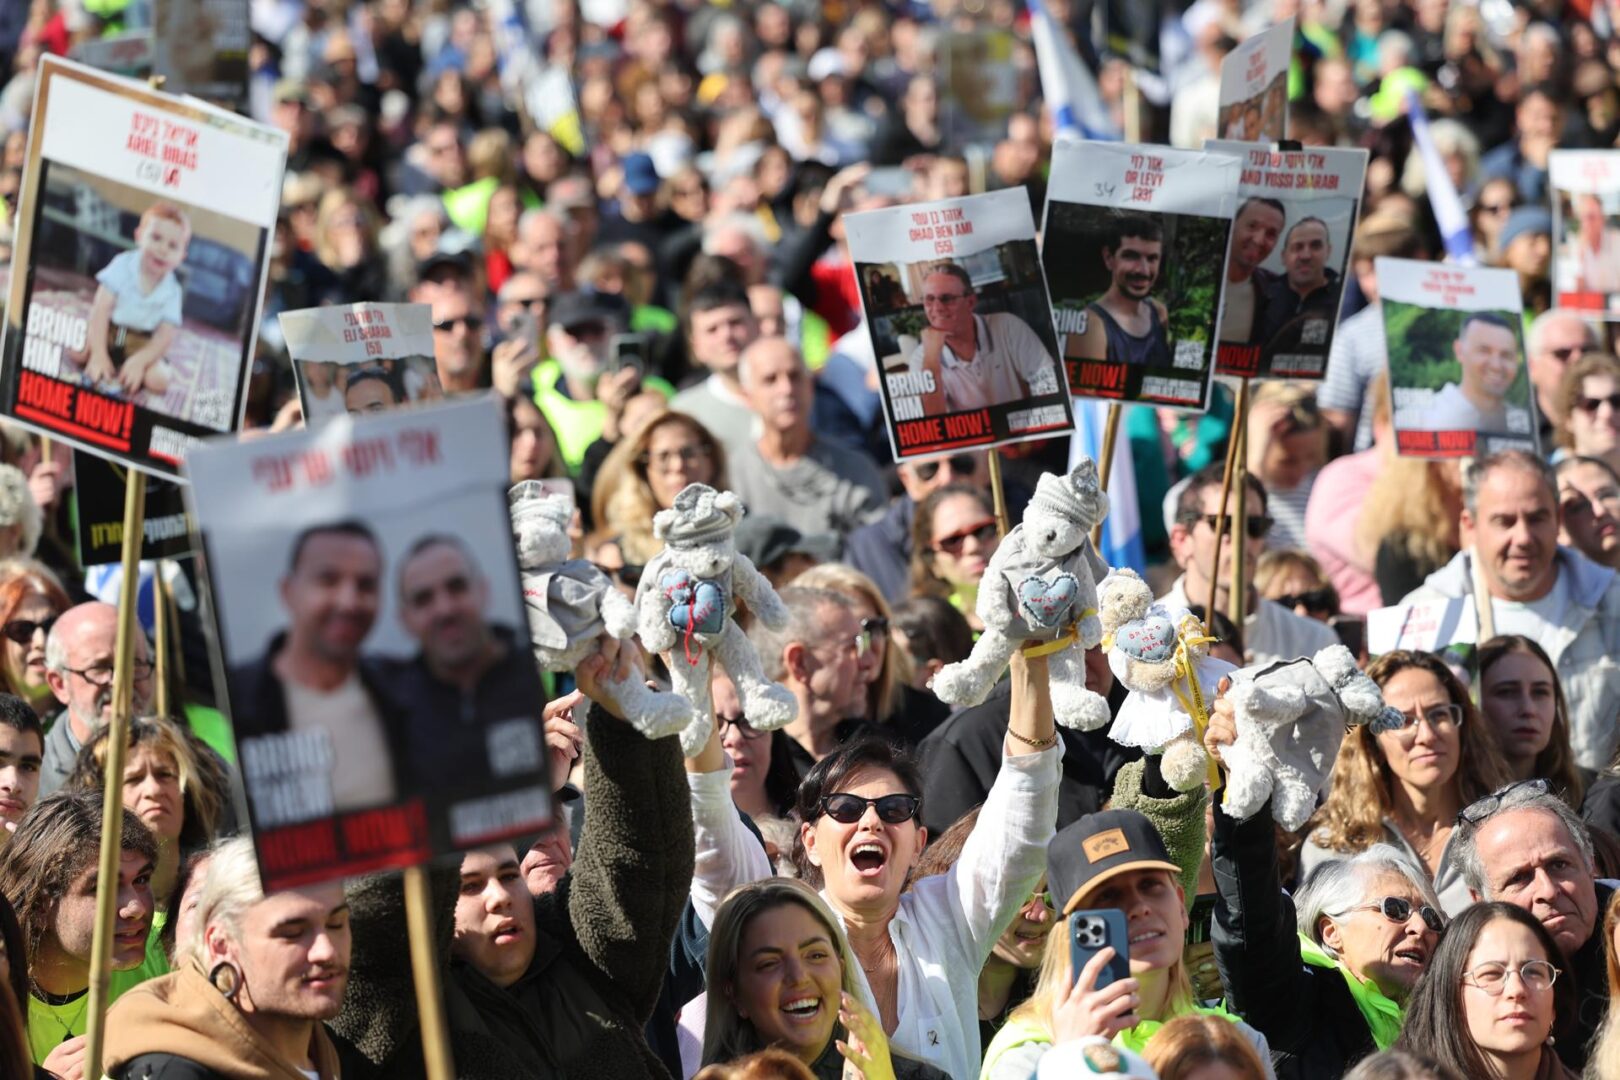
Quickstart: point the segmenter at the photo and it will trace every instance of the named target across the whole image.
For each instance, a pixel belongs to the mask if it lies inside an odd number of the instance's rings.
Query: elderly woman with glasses
[[[1324,862],[1345,858],[1378,843],[1392,844],[1427,869],[1446,912],[1455,914],[1473,902],[1460,871],[1447,856],[1454,823],[1461,808],[1499,787],[1508,777],[1492,726],[1482,723],[1465,687],[1442,661],[1431,654],[1398,650],[1380,656],[1367,670],[1388,703],[1406,715],[1406,726],[1374,736],[1363,727],[1352,729],[1341,744],[1328,797],[1307,826],[1307,841],[1301,853],[1302,876]]]
[[[1218,894],[1211,932],[1229,1008],[1268,1039],[1279,1080],[1341,1076],[1359,1060],[1394,1043],[1401,1030],[1406,1002],[1433,955],[1445,922],[1428,871],[1399,847],[1377,842],[1348,857],[1321,863],[1291,898],[1281,887],[1278,852],[1269,805],[1242,822],[1223,810],[1217,792],[1211,846],[1212,871]],[[1204,745],[1215,758],[1236,739],[1231,703],[1223,696],[1215,702]]]
[[[929,837],[920,822],[921,778],[914,760],[891,743],[873,735],[852,740],[815,764],[799,788],[796,810],[800,824],[794,859],[802,877],[819,890],[849,938],[861,1001],[875,1013],[895,1050],[959,1078],[977,1075],[980,1059],[978,976],[1002,932],[1029,900],[1044,869],[1046,845],[1055,832],[1061,752],[1053,722],[1046,659],[1019,656],[1011,664],[1009,721],[1000,770],[959,858],[945,873],[910,882]],[[726,789],[729,770],[717,734],[688,768],[697,840],[692,902],[707,926],[730,889],[770,873],[759,845],[746,831]]]
[[[1398,1046],[1428,1054],[1462,1076],[1498,1080],[1576,1080],[1554,1050],[1554,1027],[1560,1016],[1568,1017],[1575,1006],[1570,980],[1559,980],[1562,956],[1554,940],[1536,918],[1513,904],[1495,902],[1476,905],[1459,916],[1447,930],[1409,1004],[1405,1025]]]

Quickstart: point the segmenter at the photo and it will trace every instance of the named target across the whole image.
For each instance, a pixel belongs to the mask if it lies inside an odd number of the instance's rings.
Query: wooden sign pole
[[[413,975],[428,1080],[454,1080],[455,1076],[452,1060],[447,1020],[440,988],[438,960],[435,952],[431,892],[427,869],[419,866],[404,869],[404,891]]]

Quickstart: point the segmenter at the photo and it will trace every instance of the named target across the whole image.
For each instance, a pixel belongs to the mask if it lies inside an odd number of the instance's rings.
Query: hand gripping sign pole
[[[428,1080],[454,1080],[455,1076],[451,1055],[448,1028],[440,986],[438,960],[435,955],[430,882],[427,870],[420,865],[404,869],[404,892],[413,976]]]
[[[135,636],[141,632],[136,612],[141,544],[144,527],[146,474],[131,468],[126,473],[125,505],[122,538],[122,576],[120,584],[111,716],[108,726],[104,775],[104,798],[87,1011],[87,1038],[84,1076],[101,1077],[112,955],[112,940],[117,905],[123,817],[122,790],[128,726],[133,706]]]

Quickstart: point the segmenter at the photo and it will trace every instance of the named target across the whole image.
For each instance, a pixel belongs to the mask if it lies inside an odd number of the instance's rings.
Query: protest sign
[[[1556,305],[1611,320],[1620,320],[1620,150],[1553,150],[1548,158],[1554,220],[1555,256],[1552,264]]]
[[[183,100],[46,55],[38,77],[18,226],[0,364],[0,413],[40,432],[160,475],[175,476],[186,451],[204,437],[239,430],[245,405],[247,382],[287,147],[285,134],[191,99]]]
[[[238,110],[246,105],[249,69],[248,53],[252,40],[248,0],[155,0],[153,7],[153,33],[152,72],[165,78],[163,89],[170,94],[190,94]]]
[[[1034,238],[1035,231],[1027,197],[1020,188],[853,214],[843,219],[868,327],[880,371],[885,415],[896,460],[968,447],[982,447],[1052,435],[1072,429],[1071,405],[1062,385],[1050,305]]]
[[[143,79],[151,75],[154,50],[151,29],[147,28],[129,31],[112,37],[92,38],[73,44],[68,54],[71,59],[105,72],[130,78]]]
[[[1205,405],[1213,369],[1221,290],[1221,268],[1228,245],[1240,169],[1238,157],[1155,146],[1060,141],[1054,147],[1042,250],[1070,391],[1077,396],[1198,408]]]
[[[98,456],[76,451],[73,456],[74,486],[78,501],[75,528],[79,564],[86,567],[120,562],[128,467]],[[140,560],[184,557],[192,553],[192,520],[185,507],[180,484],[148,477]]]
[[[1019,107],[1023,93],[1016,57],[1018,42],[1010,30],[980,28],[944,32],[937,42],[943,77],[940,83],[941,126],[950,147],[958,149],[971,144],[993,144],[1006,133],[1007,119]]]
[[[282,312],[278,321],[292,362],[305,423],[313,426],[344,413],[378,412],[443,398],[434,357],[431,309],[430,305],[362,303]]]
[[[1388,346],[1388,369],[1399,454],[1435,458],[1483,455],[1506,449],[1536,450],[1537,434],[1530,402],[1531,390],[1523,359],[1521,294],[1515,271],[1380,257],[1374,261]]]
[[[1239,156],[1243,164],[1226,268],[1216,373],[1239,377],[1322,378],[1338,316],[1368,158],[1366,150],[1317,148],[1290,152],[1249,143],[1210,140],[1205,149]]]
[[[1287,82],[1295,30],[1295,17],[1290,17],[1247,39],[1225,57],[1221,64],[1218,131],[1220,138],[1228,140],[1274,142],[1287,138],[1288,126]]]
[[[405,865],[541,828],[549,819],[549,780],[540,713],[544,698],[529,642],[506,498],[507,450],[498,404],[488,397],[427,408],[335,418],[322,426],[239,443],[216,440],[196,450],[185,463],[215,608],[228,701],[266,889]]]

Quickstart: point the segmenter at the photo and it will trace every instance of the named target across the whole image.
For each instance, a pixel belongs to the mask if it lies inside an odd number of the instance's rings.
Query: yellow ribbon
[[[1174,655],[1176,679],[1171,684],[1172,693],[1191,717],[1195,734],[1201,747],[1208,724],[1208,710],[1203,697],[1200,681],[1189,652],[1190,647],[1215,643],[1217,639],[1202,633],[1180,638]],[[1220,788],[1220,778],[1218,768],[1213,757],[1208,756],[1206,750],[1207,776],[1211,792]],[[1182,680],[1186,681],[1191,698],[1184,694],[1178,685]]]
[[[1055,639],[1045,642],[1027,642],[1020,648],[1027,658],[1043,657],[1062,651],[1077,642],[1079,637],[1078,622],[1097,614],[1096,609],[1085,609],[1081,612],[1080,619],[1071,624]]]

